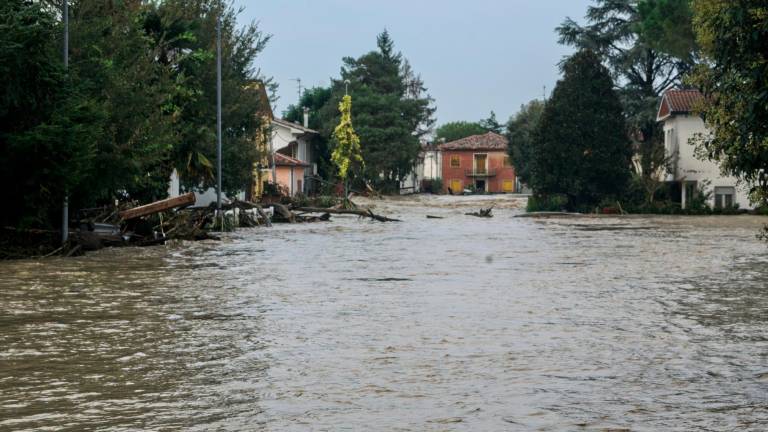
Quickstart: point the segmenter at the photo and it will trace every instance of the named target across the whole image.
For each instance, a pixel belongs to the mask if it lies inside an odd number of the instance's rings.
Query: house
[[[305,109],[303,125],[280,119],[271,119],[270,151],[273,155],[271,163],[271,167],[275,172],[273,177],[278,178],[278,183],[290,191],[291,196],[300,193],[309,193],[315,191],[317,187],[315,181],[317,174],[317,156],[312,147],[312,141],[318,132],[308,128],[308,111]],[[277,172],[281,166],[284,172],[290,165],[295,179],[290,184],[281,182],[278,177]]]
[[[305,179],[305,170],[310,164],[280,153],[274,153],[274,165],[275,179],[277,184],[282,191],[289,196],[293,196],[304,191]]]
[[[713,193],[707,202],[714,208],[723,208],[737,205],[743,209],[750,209],[754,207],[750,202],[748,196],[748,187],[742,184],[734,177],[723,175],[717,163],[709,160],[701,160],[695,156],[695,140],[697,136],[705,136],[709,133],[702,118],[695,113],[696,106],[703,97],[699,90],[669,90],[662,96],[656,120],[663,123],[665,152],[671,160],[670,172],[666,179],[672,185],[673,199],[681,203],[682,208],[686,208],[703,186]]]
[[[491,132],[484,134],[471,136],[454,141],[442,144],[438,148],[441,158],[442,178],[445,192],[460,193],[465,190],[472,190],[493,193],[512,193],[517,191],[517,185],[514,168],[511,164],[508,152],[508,141],[504,136]]]
[[[424,181],[440,179],[442,174],[440,168],[441,164],[440,151],[437,144],[423,141],[413,170],[400,184],[400,193],[403,194],[420,192],[424,190]]]

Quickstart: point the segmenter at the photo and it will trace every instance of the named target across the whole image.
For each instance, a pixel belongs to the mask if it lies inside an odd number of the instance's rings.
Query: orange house
[[[442,178],[445,192],[458,193],[468,189],[490,193],[514,193],[517,189],[515,169],[510,162],[507,140],[504,136],[490,132],[485,134],[471,136],[443,144],[439,147],[442,154]]]

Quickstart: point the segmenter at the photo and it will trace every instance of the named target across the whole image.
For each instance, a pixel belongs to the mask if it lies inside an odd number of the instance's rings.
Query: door
[[[512,180],[503,180],[502,187],[503,192],[508,193],[514,192],[514,181]]]
[[[462,191],[462,184],[461,180],[456,179],[452,180],[451,179],[450,188],[453,193],[461,193]]]
[[[475,173],[478,174],[484,174],[486,173],[486,169],[487,155],[485,154],[476,154],[475,157]]]

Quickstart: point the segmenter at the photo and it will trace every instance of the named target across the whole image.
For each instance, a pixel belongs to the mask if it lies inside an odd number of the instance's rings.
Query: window
[[[735,188],[733,187],[715,187],[714,193],[715,197],[715,208],[721,209],[726,208],[730,208],[734,206]]]
[[[503,166],[505,167],[509,167],[513,166],[511,164],[510,156],[504,156],[503,161]]]
[[[457,155],[453,155],[452,157],[451,155],[451,160],[450,164],[451,168],[459,168],[460,166],[460,157]]]

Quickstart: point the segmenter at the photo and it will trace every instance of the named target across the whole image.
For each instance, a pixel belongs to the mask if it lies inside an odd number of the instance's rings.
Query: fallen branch
[[[445,218],[440,216],[426,215],[426,218],[429,219],[443,219]]]
[[[367,217],[382,222],[399,222],[402,220],[390,218],[375,214],[369,209],[340,209],[326,208],[304,207],[299,207],[294,210],[307,213],[317,213],[340,214],[356,215],[362,217]]]
[[[486,209],[481,209],[477,212],[469,213],[464,214],[467,215],[478,217],[489,218],[493,217],[492,212],[492,210],[494,206],[492,206]]]
[[[158,201],[145,205],[137,207],[120,212],[120,217],[125,220],[128,220],[140,217],[154,214],[175,208],[180,207],[188,206],[196,202],[195,194],[190,192],[190,193],[176,197]]]

